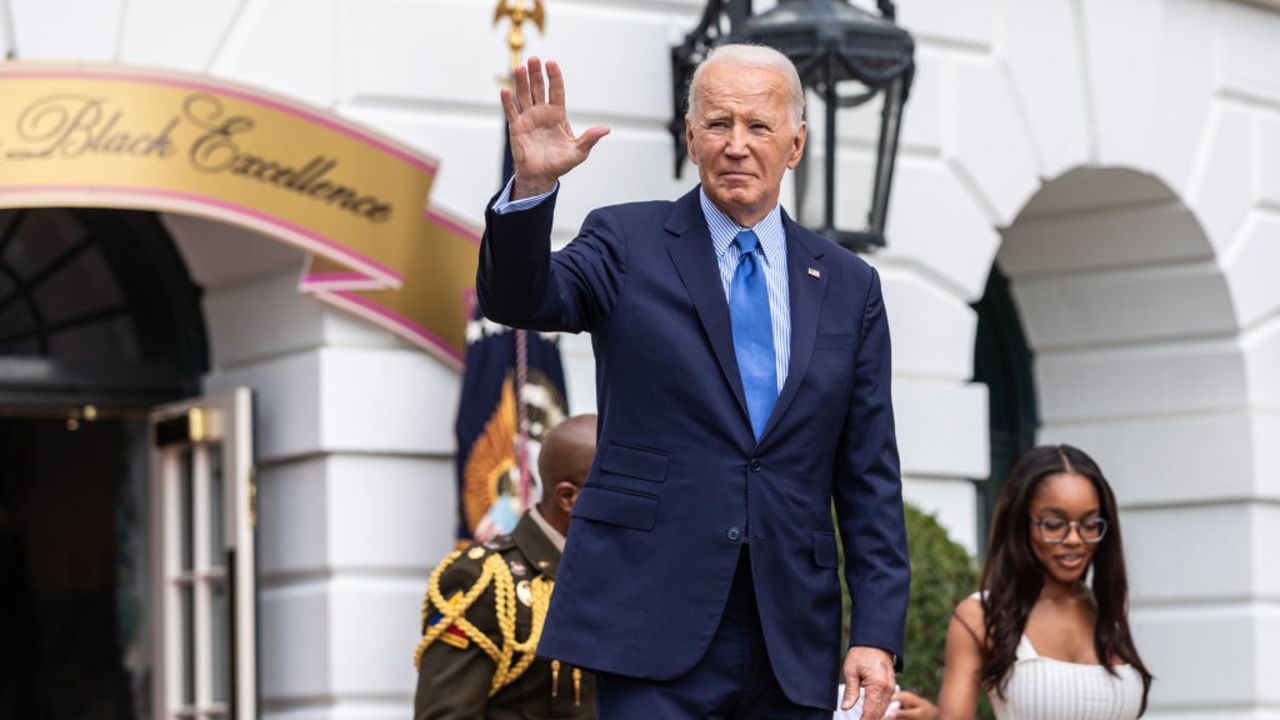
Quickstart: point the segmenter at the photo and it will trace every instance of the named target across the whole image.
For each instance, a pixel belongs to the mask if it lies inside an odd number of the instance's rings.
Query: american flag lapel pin
[[[820,271],[811,267],[807,269],[808,275],[814,278],[820,278],[821,276]]]

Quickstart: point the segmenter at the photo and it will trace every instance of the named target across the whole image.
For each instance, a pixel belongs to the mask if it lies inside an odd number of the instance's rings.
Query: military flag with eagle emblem
[[[511,531],[524,510],[540,498],[540,481],[537,475],[537,455],[546,433],[567,416],[564,375],[556,336],[515,330],[483,318],[477,306],[468,325],[466,360],[457,420],[458,540],[484,539]],[[524,363],[519,362],[523,344]]]

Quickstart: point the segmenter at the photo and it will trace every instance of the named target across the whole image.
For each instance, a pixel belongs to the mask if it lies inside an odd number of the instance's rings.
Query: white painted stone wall
[[[211,394],[244,385],[255,389],[259,498],[260,633],[264,717],[404,717],[415,674],[411,664],[424,580],[434,563],[451,550],[454,511],[452,422],[457,399],[457,376],[428,356],[373,327],[299,294],[296,287],[303,254],[266,239],[202,220],[167,215],[165,221],[206,294],[204,302],[214,368],[204,384]]]
[[[1269,0],[899,0],[900,19],[917,37],[919,71],[907,119],[888,232],[890,248],[872,259],[882,271],[895,344],[895,391],[907,492],[972,548],[975,544],[973,479],[987,475],[986,392],[971,382],[976,299],[996,258],[1009,275],[1034,350],[1045,440],[1078,443],[1099,458],[1122,502],[1139,646],[1157,677],[1150,718],[1280,719],[1280,371],[1280,67],[1280,4]],[[206,306],[215,355],[210,390],[246,383],[257,388],[261,464],[264,700],[267,718],[404,718],[414,679],[409,661],[424,575],[450,544],[454,498],[449,464],[456,377],[422,354],[293,292],[300,257],[255,239],[180,218],[169,219],[195,273],[209,288]],[[231,78],[302,98],[376,127],[442,159],[433,199],[476,222],[497,178],[501,141],[496,79],[507,57],[488,0],[0,0],[0,26],[11,23],[19,57],[155,64]],[[615,131],[564,184],[555,236],[565,242],[590,207],[629,199],[678,196],[692,184],[671,177],[668,50],[696,21],[700,0],[548,0],[548,34],[531,37],[530,49],[564,63],[574,124],[609,123]],[[574,411],[593,407],[590,345],[576,337],[566,344]],[[843,175],[865,162],[857,121],[840,125]]]

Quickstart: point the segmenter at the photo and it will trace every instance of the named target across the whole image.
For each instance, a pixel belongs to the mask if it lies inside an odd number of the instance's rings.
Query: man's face
[[[707,66],[699,78],[698,102],[687,118],[687,136],[690,160],[698,166],[703,190],[713,203],[742,226],[751,228],[777,204],[782,178],[787,168],[794,168],[801,158],[806,134],[805,123],[793,128],[790,120],[787,83],[782,74],[772,69],[746,66],[727,61]]]

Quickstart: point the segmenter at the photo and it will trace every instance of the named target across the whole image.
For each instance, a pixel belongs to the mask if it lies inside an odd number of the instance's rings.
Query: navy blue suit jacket
[[[910,578],[891,400],[889,332],[877,273],[864,261],[785,217],[792,335],[788,377],[759,443],[751,430],[731,336],[730,316],[697,189],[674,202],[635,203],[599,209],[589,214],[578,237],[561,252],[549,252],[555,195],[532,209],[501,215],[488,211],[476,283],[484,314],[500,323],[540,331],[591,332],[595,355],[599,421],[597,457],[572,512],[574,518],[538,653],[582,667],[661,681],[682,675],[698,663],[718,626],[743,541],[749,542],[756,596],[772,667],[786,695],[801,705],[832,708],[842,655],[841,604],[831,500],[849,559],[846,576],[853,598],[851,644],[876,646],[901,657]]]

